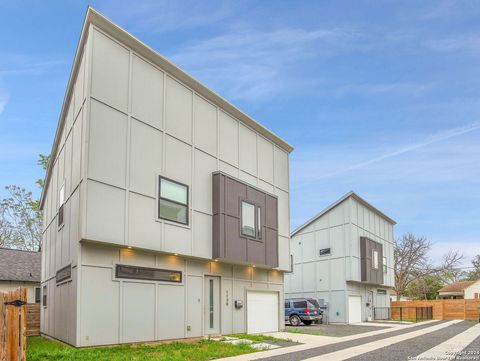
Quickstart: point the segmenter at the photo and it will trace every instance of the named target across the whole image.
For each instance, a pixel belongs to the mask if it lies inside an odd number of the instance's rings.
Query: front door
[[[205,292],[204,301],[204,323],[205,335],[220,334],[220,278],[213,276],[205,276],[205,284],[204,288]]]
[[[374,302],[373,291],[368,291],[367,304],[368,302],[367,313],[367,321],[369,321],[373,320],[373,314]]]

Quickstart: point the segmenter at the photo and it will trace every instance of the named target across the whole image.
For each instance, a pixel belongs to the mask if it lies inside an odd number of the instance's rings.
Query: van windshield
[[[310,303],[317,308],[320,308],[320,306],[317,300],[313,299],[308,299],[309,304]]]

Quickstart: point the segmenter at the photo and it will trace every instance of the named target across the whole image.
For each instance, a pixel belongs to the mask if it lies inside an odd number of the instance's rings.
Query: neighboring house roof
[[[354,199],[365,206],[370,209],[384,218],[393,225],[397,223],[395,221],[376,208],[358,195],[355,192],[351,191],[346,194],[335,202],[323,210],[305,223],[293,231],[291,234],[292,237],[306,227],[340,204],[350,198]]]
[[[40,282],[41,268],[41,253],[39,252],[0,248],[0,281],[19,281]]]
[[[204,85],[154,50],[89,6],[87,10],[85,19],[76,52],[69,79],[55,136],[55,139],[50,154],[54,156],[58,147],[61,136],[61,131],[65,119],[65,115],[68,110],[68,101],[71,96],[75,78],[79,70],[83,52],[82,51],[88,36],[90,25],[96,26],[98,28],[117,39],[137,53],[161,68],[167,73],[172,75],[195,91],[262,135],[289,153],[293,150],[292,146],[284,140],[213,91]],[[54,161],[52,159],[47,169],[44,186],[40,201],[40,207],[43,208],[44,196],[48,187]]]
[[[475,283],[477,281],[460,281],[449,284],[437,291],[440,293],[460,293],[464,291],[467,288]]]

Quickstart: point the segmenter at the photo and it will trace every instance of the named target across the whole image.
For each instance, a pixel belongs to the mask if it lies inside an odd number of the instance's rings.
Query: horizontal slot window
[[[61,269],[56,272],[56,283],[58,283],[66,280],[71,279],[71,265],[69,265]]]
[[[152,268],[131,266],[125,265],[116,265],[116,277],[119,278],[136,279],[143,280],[162,281],[167,282],[182,283],[182,272],[178,271],[173,271],[169,270]]]
[[[319,254],[321,256],[330,255],[331,253],[331,248],[323,248],[325,249],[320,249]]]

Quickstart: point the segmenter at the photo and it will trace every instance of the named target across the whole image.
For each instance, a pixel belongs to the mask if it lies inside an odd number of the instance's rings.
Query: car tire
[[[299,326],[301,323],[302,322],[299,316],[297,315],[291,315],[289,319],[291,327],[292,326]]]
[[[301,322],[305,323],[304,324],[308,326],[312,324],[312,321],[310,320],[305,320]]]

